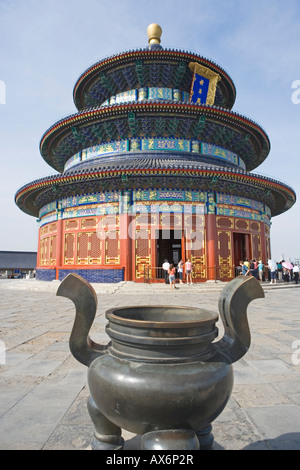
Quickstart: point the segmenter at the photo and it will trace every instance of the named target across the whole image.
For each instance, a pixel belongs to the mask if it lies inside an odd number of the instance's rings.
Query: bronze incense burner
[[[101,450],[115,450],[123,448],[122,428],[141,436],[142,450],[191,450],[211,448],[213,443],[212,422],[225,408],[233,388],[233,371],[232,364],[246,353],[250,345],[250,333],[246,314],[248,304],[253,300],[264,296],[263,289],[254,277],[238,277],[226,285],[219,298],[219,311],[225,329],[223,338],[214,342],[218,335],[216,324],[218,315],[206,309],[174,306],[131,306],[111,309],[106,312],[107,323],[106,332],[110,339],[108,345],[97,345],[90,339],[89,334],[97,309],[97,296],[91,285],[78,275],[70,274],[63,280],[56,294],[67,297],[75,303],[76,315],[70,339],[70,348],[74,357],[88,367],[88,382],[90,390],[88,410],[95,427],[95,435],[91,448]]]

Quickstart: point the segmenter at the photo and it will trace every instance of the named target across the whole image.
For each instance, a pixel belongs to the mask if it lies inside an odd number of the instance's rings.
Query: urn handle
[[[97,294],[91,285],[83,278],[76,274],[69,274],[61,283],[57,291],[56,295],[69,298],[75,304],[76,310],[76,314],[74,323],[69,342],[71,352],[76,359],[88,367],[95,358],[105,353],[107,346],[94,343],[89,336],[89,332],[94,320],[97,309]]]
[[[227,362],[232,363],[240,359],[249,349],[251,341],[251,337],[247,317],[247,308],[249,303],[255,299],[264,297],[264,292],[259,282],[253,277],[248,277],[240,276],[228,283],[223,290],[219,298],[219,310],[224,328],[224,335],[222,339],[213,345],[217,351]]]

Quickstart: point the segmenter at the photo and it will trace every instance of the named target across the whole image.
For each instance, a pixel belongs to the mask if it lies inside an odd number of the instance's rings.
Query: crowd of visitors
[[[182,258],[176,267],[175,267],[173,263],[170,264],[166,259],[162,266],[164,271],[165,281],[166,284],[170,284],[172,290],[177,288],[175,283],[176,275],[176,271],[177,271],[180,284],[183,284],[183,277],[185,272],[186,282],[187,285],[193,285],[192,278],[192,272],[193,266],[189,257],[185,263]]]
[[[248,260],[246,257],[245,260],[240,262],[237,268],[237,275],[252,276],[261,282],[269,282],[276,285],[277,281],[290,282],[295,282],[297,285],[299,281],[299,265],[283,261],[277,262],[270,260],[266,263],[261,260],[256,259]],[[193,285],[192,276],[193,266],[190,258],[189,257],[185,263],[182,258],[176,266],[172,263],[170,264],[166,259],[162,266],[164,272],[165,284],[170,284],[171,289],[176,289],[176,278],[178,278],[180,284],[184,284],[184,276],[187,285]]]
[[[265,282],[267,281],[273,284],[277,283],[277,281],[290,282],[295,282],[297,285],[299,281],[299,265],[292,263],[283,261],[277,262],[270,260],[266,264],[261,260],[254,259],[250,260],[246,258],[244,261],[240,261],[240,265],[238,269],[240,275],[249,276],[253,276],[261,282]]]

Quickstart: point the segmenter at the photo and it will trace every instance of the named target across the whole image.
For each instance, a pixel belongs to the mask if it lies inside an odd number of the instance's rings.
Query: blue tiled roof
[[[0,251],[0,269],[4,270],[9,269],[35,269],[37,262],[37,252],[10,251]]]

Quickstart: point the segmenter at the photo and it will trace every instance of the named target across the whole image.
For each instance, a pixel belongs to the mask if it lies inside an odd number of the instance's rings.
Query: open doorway
[[[235,266],[239,266],[239,262],[251,257],[250,252],[250,239],[249,234],[239,233],[233,233],[233,242],[234,250],[233,261]]]
[[[158,267],[161,267],[166,258],[171,264],[172,262],[176,267],[182,256],[182,239],[178,238],[180,234],[178,230],[159,230],[157,241],[157,257]]]

